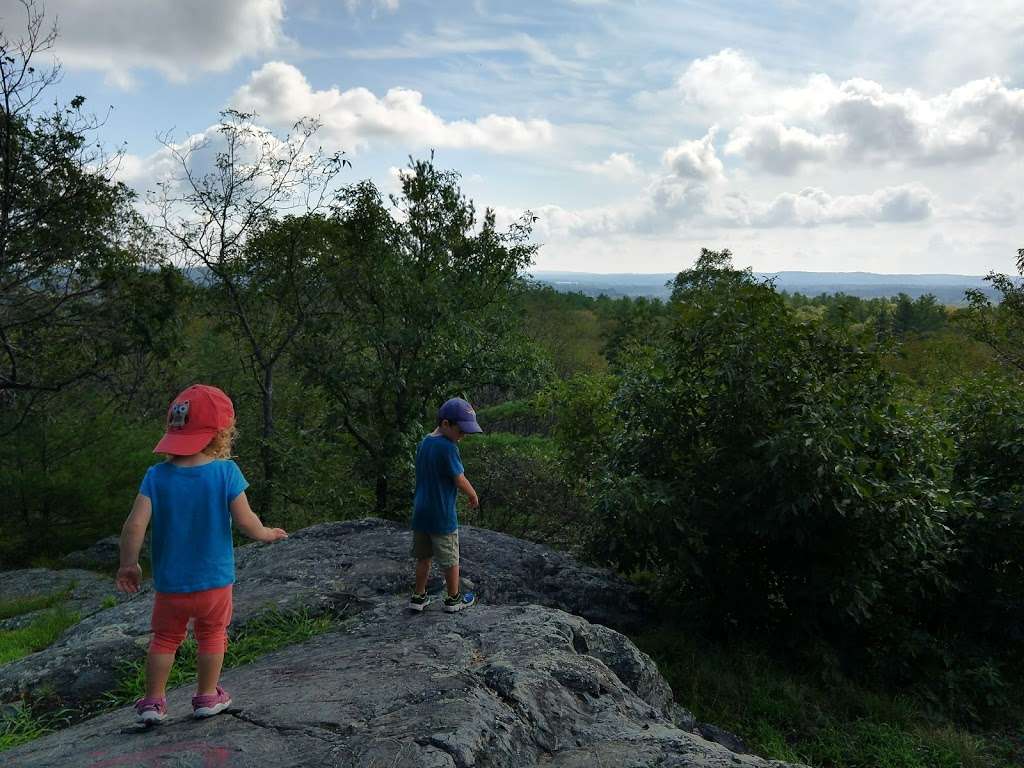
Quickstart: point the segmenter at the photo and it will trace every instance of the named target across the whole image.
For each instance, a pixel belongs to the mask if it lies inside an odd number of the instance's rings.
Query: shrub
[[[850,650],[861,647],[865,631],[882,638],[907,637],[922,606],[947,589],[943,569],[950,555],[949,531],[944,524],[950,506],[948,456],[953,444],[928,418],[901,403],[894,378],[884,371],[877,353],[862,350],[831,328],[797,319],[773,286],[732,268],[729,253],[705,251],[693,269],[680,273],[674,284],[670,325],[662,337],[624,362],[618,387],[611,402],[610,438],[595,485],[596,513],[591,552],[625,570],[652,569],[662,576],[666,591],[715,626],[774,629],[783,637],[820,636]]]
[[[582,503],[573,486],[564,479],[556,446],[550,439],[502,434],[475,436],[463,441],[460,446],[467,474],[481,498],[481,507],[477,513],[469,512],[460,496],[460,520],[565,549],[573,549],[578,545]]]
[[[1024,635],[1024,526],[1024,475],[1021,470],[1024,453],[1024,407],[1019,380],[999,373],[961,386],[951,397],[948,417],[959,448],[954,469],[956,486],[970,501],[950,524],[956,535],[959,553],[952,575],[957,588],[947,614],[957,633],[967,635],[972,645],[990,648],[1020,671],[1023,658],[1020,650]]]

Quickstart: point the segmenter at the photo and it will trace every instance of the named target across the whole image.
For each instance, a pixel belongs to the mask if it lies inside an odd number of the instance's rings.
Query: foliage
[[[969,336],[960,326],[953,325],[940,331],[919,337],[912,335],[905,339],[884,358],[884,363],[887,368],[901,375],[917,387],[927,396],[935,396],[941,399],[949,389],[984,372],[993,370],[998,367],[990,348]]]
[[[907,294],[900,293],[896,298],[887,330],[898,335],[930,333],[942,329],[946,324],[948,315],[944,307],[939,303],[934,295],[926,294],[912,300]]]
[[[947,587],[942,568],[949,556],[949,536],[944,524],[949,505],[947,455],[952,445],[928,419],[899,403],[892,378],[883,371],[876,355],[854,346],[825,326],[798,322],[773,287],[731,267],[729,252],[704,251],[694,268],[680,273],[674,283],[671,326],[659,343],[626,363],[612,405],[612,431],[606,474],[597,481],[593,552],[622,569],[653,568],[665,579],[666,587],[719,626],[741,625],[816,636],[855,646],[862,636],[856,629],[887,633],[903,623],[922,599],[942,594]]]
[[[274,454],[274,378],[278,363],[322,309],[326,289],[319,267],[323,252],[329,248],[333,233],[322,215],[333,180],[348,163],[339,152],[328,156],[321,149],[311,150],[310,143],[321,124],[311,119],[297,122],[291,134],[281,138],[253,124],[254,114],[226,109],[213,139],[190,140],[180,147],[165,138],[163,142],[179,169],[178,178],[162,183],[149,202],[158,208],[155,224],[165,248],[208,287],[206,308],[246,351],[245,363],[259,397],[261,410],[261,462],[264,491],[258,504],[262,517],[271,517],[278,461]],[[214,154],[212,170],[204,171],[201,164],[211,148]]]
[[[437,169],[431,161],[413,161],[401,178],[401,193],[391,198],[390,210],[373,184],[365,181],[342,190],[334,220],[339,229],[338,246],[322,264],[332,289],[337,314],[326,319],[295,355],[313,383],[319,385],[331,400],[331,415],[361,448],[366,461],[360,473],[375,480],[377,513],[389,514],[398,503],[404,515],[408,499],[409,462],[418,438],[433,425],[432,413],[446,398],[489,386],[511,391],[534,383],[540,365],[532,348],[516,327],[511,305],[523,286],[518,274],[531,262],[536,248],[528,242],[533,219],[527,214],[503,233],[497,229],[494,213],[488,209],[479,221],[473,204],[461,195],[458,173]]]
[[[579,373],[604,371],[608,365],[602,350],[606,324],[597,313],[594,300],[579,294],[561,293],[546,285],[532,284],[521,295],[523,332],[543,350],[557,376],[563,378]]]
[[[153,360],[145,353],[172,345],[180,286],[172,271],[155,269],[160,263],[144,225],[132,205],[133,195],[127,187],[111,180],[117,163],[104,156],[91,136],[98,124],[81,111],[85,100],[80,96],[46,114],[37,109],[45,91],[60,79],[60,68],[39,68],[38,59],[47,55],[56,38],[56,30],[45,27],[42,11],[30,0],[25,0],[26,28],[17,40],[0,31],[0,255],[0,435],[16,430],[29,413],[43,409],[56,394],[90,381],[110,391],[135,392]]]
[[[477,409],[477,420],[487,433],[499,432],[527,436],[548,434],[553,425],[549,414],[542,410],[535,398],[510,400],[500,404]]]
[[[518,537],[542,542],[566,550],[575,549],[579,542],[578,531],[585,518],[583,502],[572,483],[563,474],[557,448],[549,438],[497,434],[472,436],[460,444],[466,472],[482,500],[480,507],[475,513],[464,506],[459,510],[460,521],[502,531]]]
[[[40,556],[58,556],[86,546],[119,530],[146,468],[155,461],[151,451],[160,433],[160,422],[155,419],[141,425],[122,410],[111,406],[109,397],[87,390],[58,394],[44,411],[23,419],[16,441],[0,442],[0,495],[4,501],[5,536],[0,541],[0,562],[6,567],[22,566]]]
[[[950,615],[955,616],[962,632],[968,632],[973,644],[990,648],[1021,672],[1024,659],[1019,649],[1024,638],[1024,616],[1020,613],[1024,600],[1024,562],[1021,557],[1024,546],[1024,477],[1021,473],[1021,464],[1024,459],[1024,402],[1021,398],[1021,381],[1004,375],[994,375],[963,385],[951,398],[948,415],[958,446],[954,470],[957,487],[973,501],[952,523],[959,548],[955,580],[959,588]]]
[[[808,671],[806,665],[784,664],[769,656],[760,644],[728,645],[699,643],[668,627],[650,629],[633,638],[640,648],[651,655],[674,690],[678,702],[692,711],[699,721],[714,723],[740,736],[755,753],[770,758],[838,768],[877,768],[884,765],[905,768],[1009,768],[1017,763],[1010,738],[996,734],[977,735],[907,694],[888,694],[870,690],[836,673],[825,679]]]
[[[983,292],[975,290],[967,291],[968,307],[962,314],[961,320],[970,333],[977,339],[990,346],[1001,363],[1019,371],[1024,371],[1024,281],[1004,274],[990,273],[986,279],[999,294],[999,301],[995,304]]]
[[[565,475],[583,483],[593,481],[604,468],[605,454],[615,428],[612,399],[618,380],[609,375],[578,375],[569,380],[550,383],[537,397],[538,407],[549,412],[554,422],[553,435],[560,449]]]
[[[635,346],[645,346],[661,335],[669,318],[668,305],[657,299],[649,299],[644,297],[630,298],[626,297],[617,300],[599,299],[597,303],[598,308],[607,319],[607,324],[602,351],[612,367],[617,368],[627,361]]]

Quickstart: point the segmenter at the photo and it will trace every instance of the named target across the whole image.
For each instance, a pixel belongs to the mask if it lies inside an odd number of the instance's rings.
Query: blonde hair
[[[231,458],[233,443],[237,436],[237,430],[233,420],[227,427],[218,431],[207,446],[202,451],[203,454],[215,459],[226,459]]]

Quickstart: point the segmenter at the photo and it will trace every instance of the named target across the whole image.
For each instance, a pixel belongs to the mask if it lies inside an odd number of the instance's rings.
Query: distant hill
[[[811,296],[839,293],[866,298],[887,297],[905,293],[914,298],[931,293],[944,304],[964,304],[964,291],[977,288],[995,299],[995,293],[982,276],[938,274],[912,274],[896,275],[861,272],[819,272],[783,271],[772,273],[754,273],[761,279],[772,279],[779,290]],[[603,274],[595,273],[549,271],[536,271],[531,274],[537,281],[548,284],[562,292],[578,292],[595,297],[602,294],[612,297],[625,296],[644,296],[665,299],[671,294],[665,284],[674,279],[675,273],[638,274],[634,273]]]

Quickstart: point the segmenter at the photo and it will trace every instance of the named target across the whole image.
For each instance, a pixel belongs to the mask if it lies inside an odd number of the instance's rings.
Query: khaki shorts
[[[414,558],[421,560],[434,558],[439,566],[445,568],[459,565],[459,540],[457,531],[447,534],[432,534],[419,531],[413,531],[413,540],[411,553]]]

